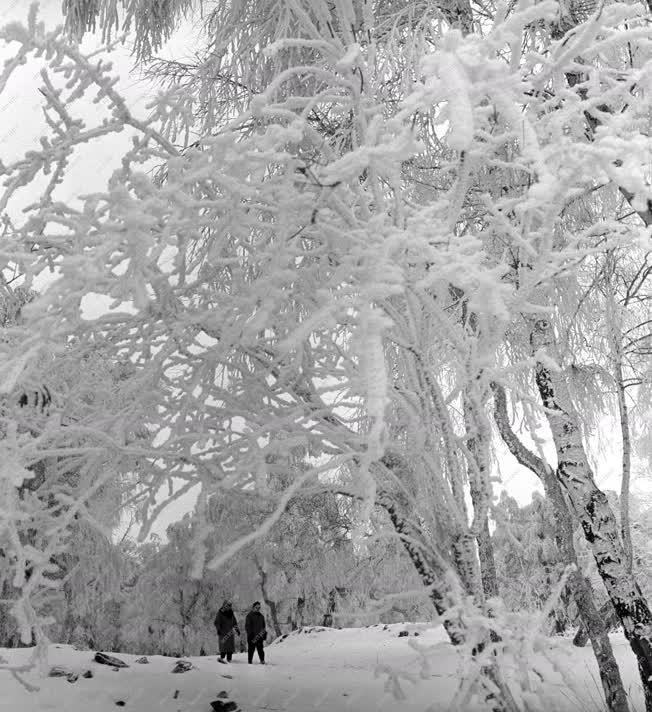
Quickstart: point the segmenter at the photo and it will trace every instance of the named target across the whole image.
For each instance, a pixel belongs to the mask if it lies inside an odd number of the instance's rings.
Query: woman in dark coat
[[[218,637],[220,654],[219,661],[223,663],[226,656],[226,662],[230,662],[235,651],[235,634],[240,635],[236,617],[232,609],[232,605],[230,601],[224,601],[216,616],[214,623]]]

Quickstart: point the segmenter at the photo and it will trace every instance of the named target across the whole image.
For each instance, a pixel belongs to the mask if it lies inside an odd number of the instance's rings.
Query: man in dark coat
[[[232,660],[232,656],[235,651],[235,634],[240,635],[236,617],[232,609],[232,605],[230,601],[224,601],[216,616],[214,623],[218,637],[219,645],[219,662],[224,663],[224,657],[228,663]]]
[[[247,614],[245,624],[248,646],[248,661],[251,665],[253,661],[254,651],[257,651],[260,662],[260,664],[265,664],[265,659],[263,643],[267,636],[265,619],[263,615],[260,611],[260,602],[255,602],[252,607],[251,611]]]

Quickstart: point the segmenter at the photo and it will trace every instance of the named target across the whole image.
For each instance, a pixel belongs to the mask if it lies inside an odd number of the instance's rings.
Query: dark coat
[[[266,637],[266,626],[265,619],[262,613],[252,610],[246,615],[245,628],[248,641],[256,642],[262,638],[264,640]]]
[[[235,615],[232,610],[226,610],[221,608],[217,614],[214,623],[218,637],[220,654],[235,653],[235,635],[240,633]]]

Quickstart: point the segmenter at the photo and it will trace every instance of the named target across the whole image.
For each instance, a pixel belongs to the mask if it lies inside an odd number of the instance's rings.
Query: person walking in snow
[[[224,663],[225,656],[227,662],[231,662],[233,653],[235,652],[235,634],[240,635],[236,617],[233,611],[231,601],[225,600],[222,605],[217,614],[214,623],[218,637],[219,647],[219,662]]]
[[[265,619],[263,615],[260,611],[260,602],[256,601],[253,605],[251,611],[246,615],[245,627],[248,645],[248,661],[251,665],[253,661],[254,651],[257,651],[260,662],[260,664],[265,664],[265,657],[263,644],[267,636]]]

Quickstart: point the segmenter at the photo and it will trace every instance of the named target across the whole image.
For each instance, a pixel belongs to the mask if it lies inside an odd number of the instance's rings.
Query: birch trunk
[[[466,642],[465,626],[461,613],[456,614],[454,619],[446,616],[448,610],[461,601],[462,587],[468,593],[468,585],[457,583],[445,561],[437,557],[436,549],[427,546],[420,531],[413,520],[408,504],[400,495],[390,494],[381,490],[378,494],[378,502],[386,511],[404,547],[423,583],[430,591],[430,598],[438,614],[444,618],[444,627],[453,645],[460,645]],[[495,661],[491,660],[489,664],[482,666],[483,674],[492,684],[492,690],[487,693],[486,701],[493,712],[520,712],[508,686],[504,680]],[[386,452],[381,462],[384,466],[394,473],[400,475],[401,469],[410,467],[399,453]],[[463,570],[468,564],[471,551],[475,560],[475,547],[472,534],[458,542],[457,551],[464,561]],[[473,656],[480,655],[490,642],[497,642],[500,638],[492,631],[487,631],[486,638],[473,648]],[[477,571],[477,567],[470,566],[473,571]]]
[[[482,585],[485,598],[489,599],[500,595],[496,570],[493,544],[489,528],[488,517],[485,515],[481,524],[480,529],[476,537],[477,541]],[[473,502],[473,491],[471,495]]]
[[[438,615],[444,617],[449,608],[458,603],[460,597],[452,591],[451,578],[446,569],[444,559],[437,560],[436,552],[424,542],[422,534],[413,521],[407,503],[398,495],[392,495],[381,489],[377,494],[378,503],[387,513],[391,522],[422,582],[429,590],[429,596]],[[444,626],[453,645],[458,645],[464,642],[463,627],[459,620],[445,619]],[[401,470],[408,465],[401,456],[392,452],[387,452],[382,460],[382,464],[400,478]]]
[[[616,388],[621,436],[622,456],[621,486],[620,497],[620,530],[626,558],[626,563],[629,573],[633,571],[633,549],[631,535],[630,512],[631,450],[629,414],[626,398],[623,367],[623,339],[617,306],[617,302],[613,283],[616,276],[616,260],[613,250],[609,250],[606,258],[604,285],[605,289],[608,338],[610,344],[614,379]]]
[[[565,490],[590,546],[600,575],[637,661],[644,691],[647,712],[652,712],[652,615],[638,584],[626,565],[626,556],[619,534],[617,521],[605,495],[597,486],[583,446],[581,429],[564,375],[554,363],[559,363],[552,323],[545,319],[540,319],[534,325],[531,335],[531,340],[537,362],[536,369],[536,382],[556,449],[558,460],[557,476]]]
[[[591,643],[598,667],[607,706],[612,712],[628,712],[629,708],[623,684],[608,634],[608,630],[596,606],[592,588],[590,582],[580,569],[573,541],[574,525],[559,482],[551,469],[544,483],[545,492],[553,504],[555,520],[558,531],[558,544],[566,563],[573,564],[576,568],[568,579],[577,607]]]
[[[631,534],[630,509],[631,451],[629,416],[623,379],[622,358],[618,352],[615,363],[615,373],[622,443],[622,467],[620,501],[620,521],[621,533],[625,555],[625,563],[631,575],[633,568],[633,548]]]
[[[582,626],[590,640],[597,663],[607,706],[612,712],[628,712],[627,698],[604,621],[596,606],[590,581],[583,575],[580,569],[573,541],[574,523],[557,476],[549,464],[526,448],[513,431],[508,416],[506,395],[503,387],[493,384],[492,389],[494,393],[494,417],[501,437],[512,454],[520,464],[531,470],[542,482],[545,494],[552,504],[558,533],[557,542],[565,564],[574,566],[575,568],[568,581],[582,621]]]
[[[467,595],[472,596],[474,601],[480,605],[484,602],[484,591],[476,540],[476,536],[470,531],[461,531],[453,534],[451,545],[452,559],[455,569],[459,576]]]
[[[467,447],[470,459],[469,472],[470,494],[473,507],[474,519],[472,526],[477,543],[481,580],[484,597],[490,598],[499,596],[494,553],[488,522],[488,512],[492,486],[489,475],[490,469],[488,448],[486,444],[488,437],[488,429],[485,418],[482,406],[473,402],[472,398],[467,398],[465,405],[465,420],[467,435]]]
[[[607,632],[613,629],[620,627],[620,622],[616,615],[611,601],[607,600],[599,609],[598,613],[602,625]],[[573,644],[577,647],[584,647],[589,639],[589,633],[583,622],[579,627],[573,639]]]

